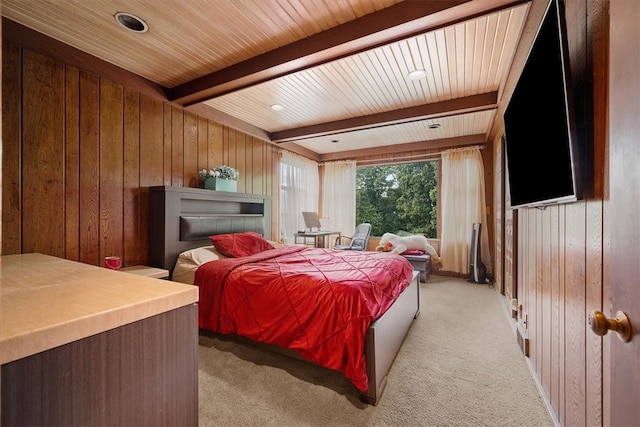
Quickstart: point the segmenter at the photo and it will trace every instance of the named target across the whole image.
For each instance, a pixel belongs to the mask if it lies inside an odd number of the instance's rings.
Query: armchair
[[[354,233],[351,237],[342,235],[337,238],[333,247],[333,249],[346,250],[357,250],[362,251],[366,250],[370,235],[372,227],[370,223],[360,223],[356,228]],[[346,239],[343,244],[342,239]]]

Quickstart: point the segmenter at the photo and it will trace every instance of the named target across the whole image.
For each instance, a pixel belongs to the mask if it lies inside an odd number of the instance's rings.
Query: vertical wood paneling
[[[536,366],[538,375],[543,379],[544,369],[544,362],[543,358],[544,342],[543,336],[544,332],[543,323],[544,320],[543,315],[544,287],[545,286],[544,261],[543,219],[547,212],[546,210],[535,209],[533,210],[535,217],[535,236],[532,242],[541,242],[535,246],[535,288],[533,297],[535,300],[535,333],[532,338],[536,341],[535,349],[536,349],[535,357],[537,361]]]
[[[99,241],[99,219],[98,215],[99,203],[98,183],[99,175],[98,108],[99,93],[98,86],[98,78],[85,72],[80,71],[80,78],[80,213],[80,262],[96,265],[100,264]]]
[[[586,322],[585,304],[586,300],[585,285],[585,202],[578,202],[565,206],[566,212],[566,227],[567,239],[565,245],[566,249],[565,270],[566,278],[565,287],[565,332],[565,353],[572,356],[566,359],[565,370],[566,416],[565,425],[586,425],[585,346]]]
[[[66,67],[65,77],[66,81],[65,90],[65,258],[76,261],[80,259],[79,237],[80,209],[79,201],[80,187],[80,148],[79,125],[79,69],[72,67]]]
[[[143,234],[147,234],[147,230],[141,228],[141,215],[140,206],[141,202],[140,185],[140,155],[139,151],[140,137],[140,108],[139,95],[136,91],[125,89],[124,96],[124,109],[123,160],[124,164],[123,195],[123,265],[136,265],[141,263],[140,257]]]
[[[560,307],[562,304],[562,297],[560,293],[560,270],[561,256],[559,234],[559,210],[556,206],[552,220],[550,222],[550,245],[549,256],[550,266],[551,306],[549,316],[550,341],[548,344],[548,351],[550,358],[550,383],[548,388],[549,399],[556,408],[559,397],[560,365],[559,359],[560,355],[559,348],[561,344],[559,333],[561,328],[560,321]]]
[[[164,108],[163,103],[144,95],[140,95],[140,135],[139,139],[140,165],[140,187],[139,191],[140,197],[140,228],[141,232],[140,241],[141,252],[139,256],[140,263],[144,265],[148,261],[149,243],[149,215],[153,214],[149,209],[149,186],[158,185],[166,178],[164,167],[165,157],[164,146]]]
[[[526,323],[528,311],[533,309],[533,305],[531,302],[531,297],[532,289],[536,284],[530,280],[531,273],[531,257],[534,256],[529,254],[529,247],[531,239],[528,225],[530,216],[529,209],[518,209],[519,218],[517,235],[518,257],[516,261],[518,264],[517,273],[518,271],[517,287],[517,291],[519,302],[523,307],[522,311],[523,315],[522,322],[529,333],[529,322]],[[531,347],[536,343],[530,343]],[[536,361],[532,359],[532,364]]]
[[[65,226],[64,213],[64,66],[46,57],[28,52],[24,52],[25,64],[23,68],[22,135],[23,140],[22,149],[22,191],[23,205],[22,218],[23,224],[28,224],[23,233],[22,239],[24,252],[42,252],[64,258],[64,231]]]
[[[603,260],[603,203],[599,200],[586,202],[586,258],[585,262],[586,298],[585,317],[593,310],[603,310],[602,290],[603,286],[603,270],[602,266]],[[602,387],[603,369],[602,347],[603,341],[601,337],[594,334],[587,330],[586,335],[586,382],[586,425],[602,425]]]
[[[21,166],[22,162],[21,155],[21,89],[22,85],[21,68],[21,53],[18,47],[10,45],[3,44],[2,63],[2,185],[2,255],[22,253],[21,231],[22,227],[21,215],[22,209],[21,175]]]
[[[182,181],[186,187],[198,187],[199,183],[197,174],[198,168],[198,117],[191,113],[184,113],[183,144],[183,174]]]
[[[168,186],[172,185],[172,113],[173,109],[171,105],[165,103],[163,106],[163,158],[163,183]]]
[[[253,192],[261,194],[265,194],[265,176],[266,172],[264,167],[265,145],[255,138],[251,136],[250,141],[250,145],[247,149],[251,151],[251,165],[253,165],[251,173],[251,184]]]
[[[586,150],[587,165],[592,168],[582,178],[586,191],[584,201],[546,209],[551,213],[548,224],[543,221],[544,233],[536,233],[537,223],[533,223],[531,210],[519,210],[518,248],[523,250],[518,256],[518,266],[527,270],[518,274],[518,290],[523,289],[527,294],[526,311],[536,317],[535,327],[542,329],[529,337],[533,339],[531,361],[560,425],[603,425],[602,399],[607,393],[602,384],[604,358],[602,350],[602,339],[593,335],[587,326],[587,313],[603,306],[603,275],[604,255],[603,202],[606,185],[606,106],[607,66],[606,53],[607,35],[603,28],[607,24],[602,1],[575,0],[566,2],[567,7],[572,70],[574,81],[584,83],[578,94],[586,104],[581,112],[579,141]],[[597,35],[586,26],[595,26],[602,31]],[[541,283],[538,276],[542,270],[543,277]],[[589,98],[593,86],[593,98]],[[542,303],[533,300],[542,298]]]
[[[224,163],[223,150],[223,127],[220,123],[210,122],[208,128],[208,167],[211,168]]]
[[[3,105],[5,136],[10,136],[14,144],[5,141],[3,149],[3,179],[9,189],[3,192],[4,251],[22,252],[27,248],[100,266],[105,255],[120,255],[125,266],[148,263],[148,225],[149,221],[148,188],[155,185],[183,185],[199,187],[197,170],[229,163],[240,170],[243,182],[238,190],[258,194],[272,195],[273,173],[278,173],[271,144],[185,111],[180,108],[86,72],[26,51],[23,58],[20,48],[4,46],[3,67],[7,78],[2,83],[7,93]],[[278,201],[274,200],[272,229],[277,233]]]
[[[208,169],[208,121],[205,119],[200,117],[198,120],[198,163],[197,170]],[[199,181],[197,186],[200,187],[202,186],[202,182]]]
[[[183,169],[184,169],[183,161],[184,151],[184,115],[182,110],[177,107],[172,107],[171,124],[171,185],[180,187],[184,185],[183,177],[184,175]]]
[[[231,161],[232,156],[231,155],[231,142],[233,131],[226,126],[223,126],[222,131],[222,147],[221,151],[222,159],[222,164],[226,164],[229,165]]]
[[[551,265],[551,251],[552,247],[551,240],[551,224],[557,217],[557,206],[552,206],[541,212],[541,233],[542,245],[545,249],[542,254],[540,262],[542,273],[541,290],[542,290],[540,307],[542,314],[539,318],[539,331],[542,367],[541,372],[541,382],[548,395],[551,388],[551,356],[550,349],[552,326],[550,322],[551,317],[552,293],[552,289],[553,281]]]
[[[246,135],[240,132],[236,131],[235,133],[236,139],[234,150],[236,154],[235,159],[234,167],[240,172],[238,183],[238,191],[244,193],[251,193],[251,186],[246,184],[248,183],[247,176],[250,172],[246,167],[246,157],[247,153],[246,146],[246,141],[245,139]]]
[[[520,303],[521,296],[518,292],[516,285],[517,281],[517,247],[515,243],[515,237],[517,233],[517,222],[516,220],[517,212],[510,209],[505,210],[505,225],[504,258],[504,280],[505,294],[507,297],[514,298]]]
[[[121,86],[102,80],[100,84],[100,132],[99,136],[100,144],[99,188],[100,200],[100,260],[107,256],[116,256],[123,257],[123,189],[124,185],[123,134],[123,90]]]
[[[566,242],[567,238],[566,231],[566,209],[559,209],[558,216],[559,237],[558,237],[561,247],[559,261],[559,269],[560,293],[561,303],[559,309],[559,340],[560,344],[558,349],[559,353],[558,359],[559,373],[559,397],[557,409],[557,415],[559,420],[564,420],[565,416],[566,400],[565,396],[566,384],[566,367],[565,360],[566,350],[565,346],[566,336],[566,306],[565,302],[566,298]]]
[[[164,118],[163,111],[163,103],[159,101],[143,95],[140,95],[140,139],[139,147],[140,155],[140,186],[145,187],[156,185],[163,182],[164,178],[164,162],[165,158],[164,154],[163,125]]]
[[[244,135],[245,142],[244,157],[244,167],[246,171],[245,176],[245,188],[247,193],[253,193],[257,191],[262,191],[259,189],[254,189],[254,182],[253,175],[256,173],[253,169],[252,165],[255,163],[253,158],[254,150],[254,137],[248,135]]]

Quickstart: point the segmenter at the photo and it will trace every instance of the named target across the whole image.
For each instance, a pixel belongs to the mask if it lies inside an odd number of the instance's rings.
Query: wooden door
[[[610,12],[610,59],[609,78],[610,100],[609,127],[609,198],[605,212],[605,224],[611,249],[606,259],[608,274],[607,289],[609,300],[605,299],[603,313],[611,319],[619,309],[628,315],[634,332],[630,342],[624,343],[611,331],[604,337],[605,361],[609,357],[604,369],[604,424],[614,426],[640,426],[640,220],[640,48],[637,42],[640,38],[640,3],[636,0],[613,0],[609,2]]]

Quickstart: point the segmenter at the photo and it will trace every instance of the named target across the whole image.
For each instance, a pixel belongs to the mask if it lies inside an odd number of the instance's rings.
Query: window
[[[391,232],[397,234],[423,234],[429,238],[437,238],[438,164],[437,160],[417,163],[358,167],[356,174],[356,217],[357,223],[368,222],[372,224],[372,235],[379,236],[386,232]]]
[[[302,211],[310,211],[314,212],[318,210],[319,184],[317,163],[294,154],[284,152],[281,159],[280,170],[281,191],[280,200],[280,240],[285,243],[291,243],[295,242],[294,235],[298,230],[305,230],[304,220],[302,215]]]

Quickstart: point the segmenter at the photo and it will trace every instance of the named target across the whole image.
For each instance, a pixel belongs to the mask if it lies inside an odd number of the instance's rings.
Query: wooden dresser
[[[111,425],[198,426],[197,308],[198,294],[196,287],[102,268],[40,254],[0,256],[0,301],[1,425]]]

